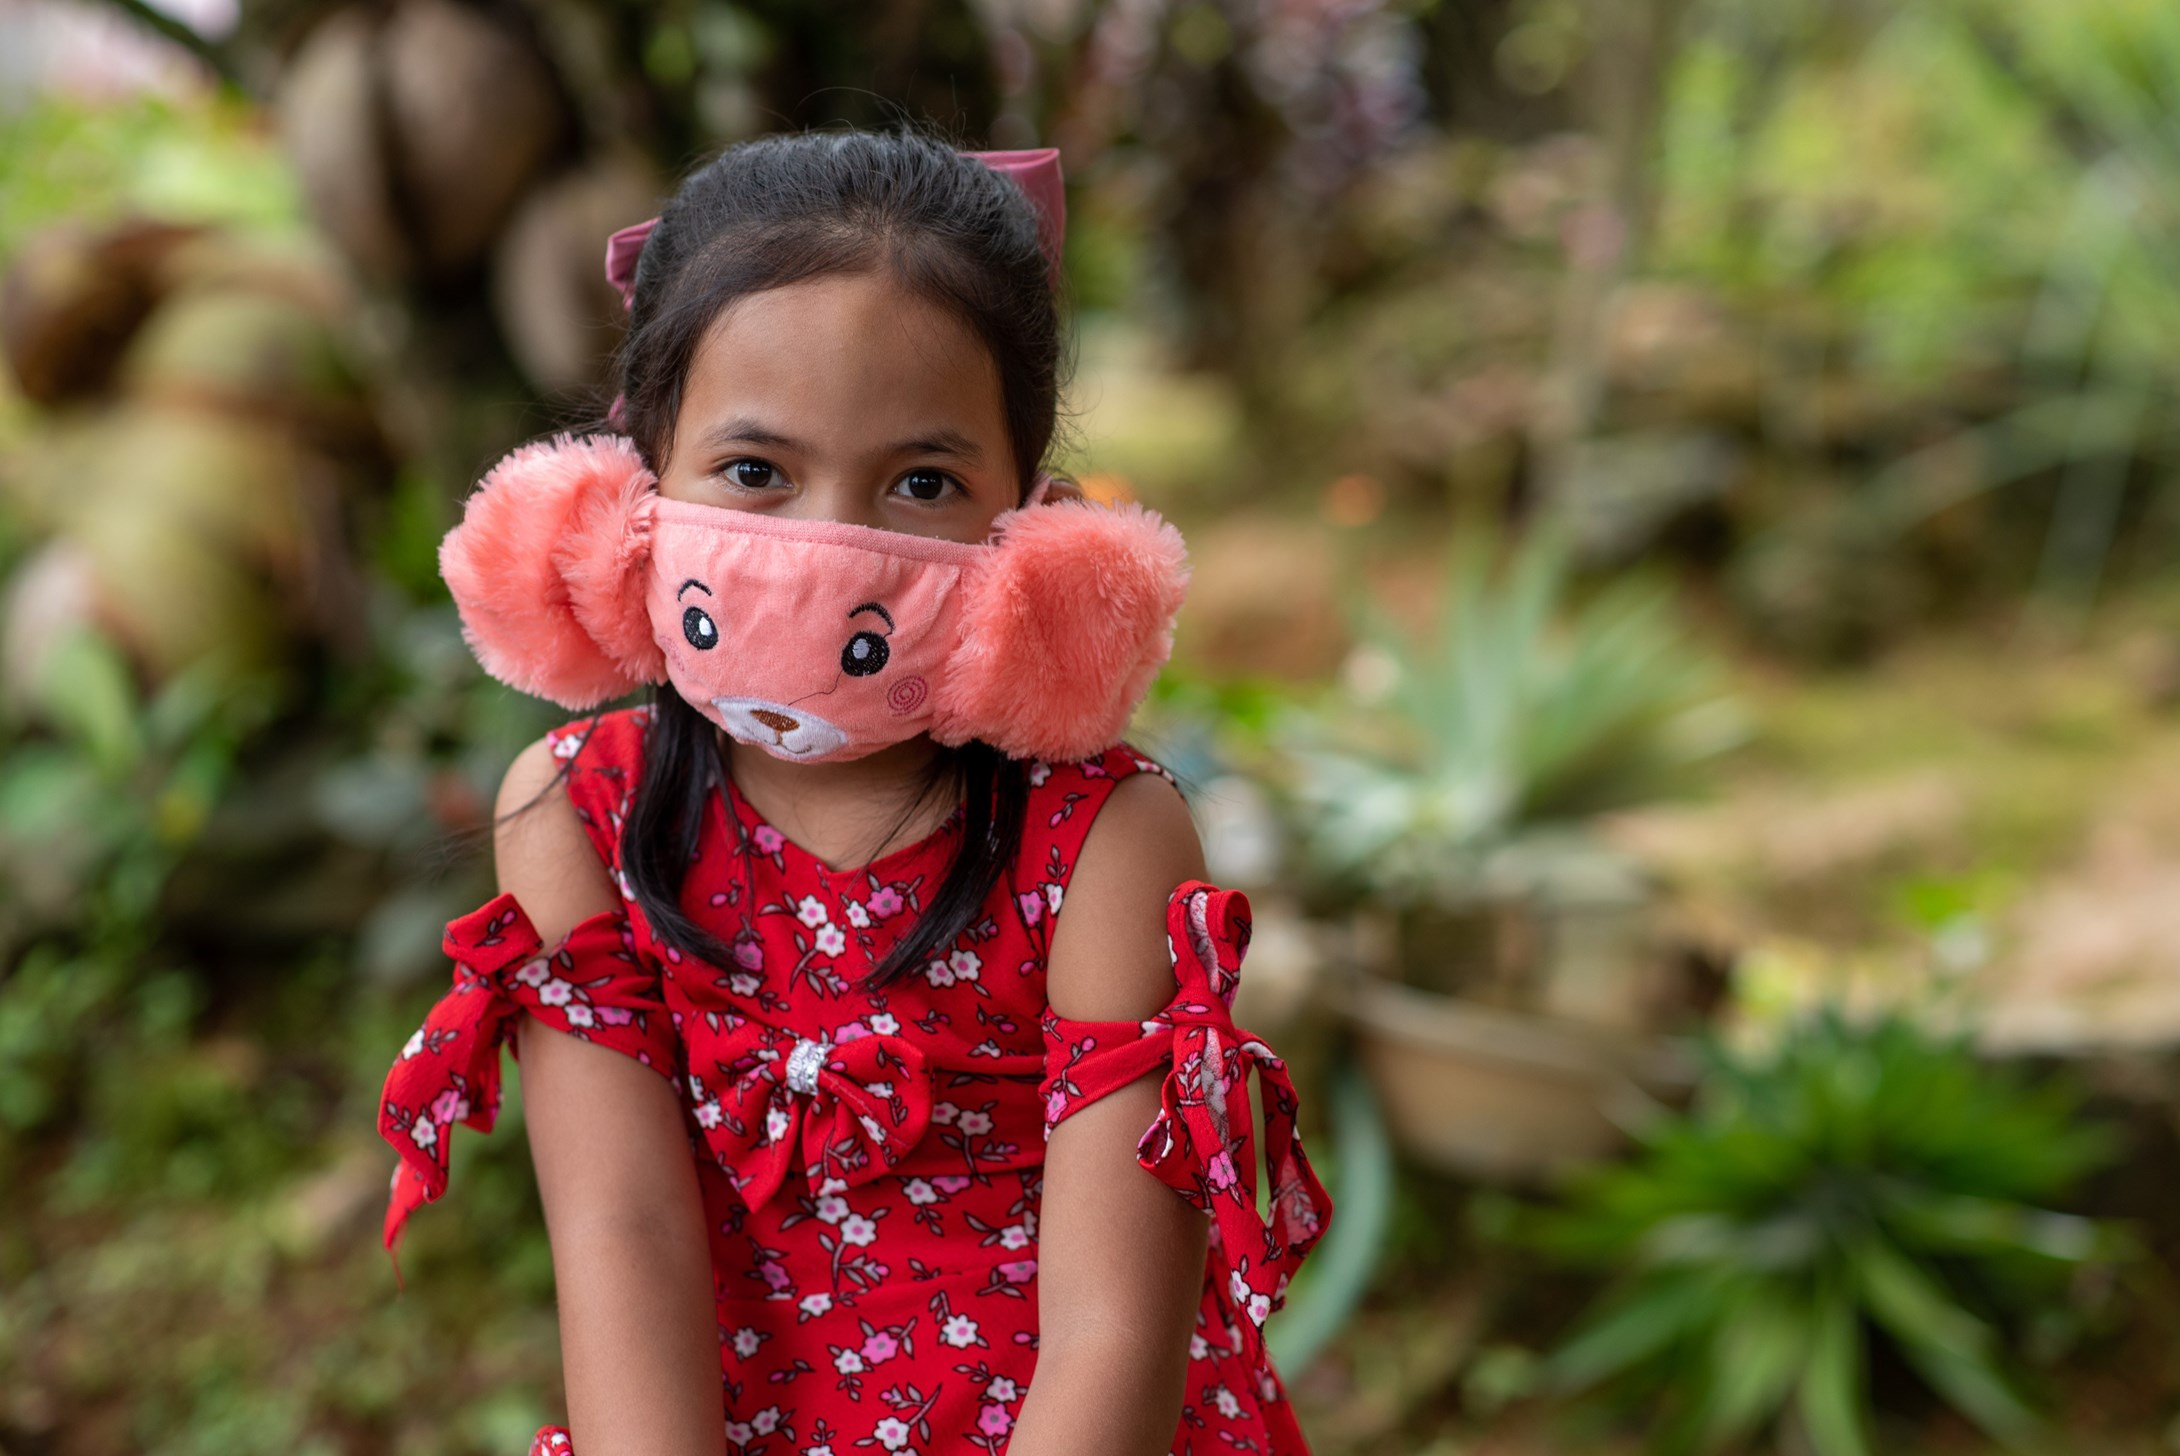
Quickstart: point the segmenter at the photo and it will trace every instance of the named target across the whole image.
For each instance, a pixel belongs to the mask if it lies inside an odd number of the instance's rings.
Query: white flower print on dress
[[[815,1204],[815,1216],[820,1220],[830,1225],[837,1225],[849,1216],[851,1209],[846,1199],[835,1194],[826,1194],[818,1197]]]
[[[415,1144],[421,1148],[428,1150],[434,1147],[437,1141],[437,1129],[429,1117],[417,1117],[410,1128],[410,1135]]]
[[[738,1358],[747,1360],[756,1354],[762,1343],[763,1338],[755,1328],[747,1326],[736,1328],[731,1337],[731,1347]]]
[[[574,988],[570,983],[555,976],[547,980],[538,990],[538,999],[544,1004],[552,1006],[564,1006],[572,999]]]
[[[819,953],[828,956],[838,956],[845,950],[847,943],[846,934],[838,926],[827,924],[818,929],[814,938],[814,944]]]
[[[798,1302],[798,1307],[804,1318],[815,1318],[829,1312],[833,1304],[831,1295],[824,1292],[818,1292],[806,1296]]]
[[[862,1373],[866,1367],[858,1350],[844,1348],[835,1353],[834,1362],[836,1372],[845,1375]]]
[[[871,922],[871,916],[862,902],[851,900],[846,905],[845,913],[850,925],[858,929],[867,928]]]
[[[955,973],[949,964],[944,961],[934,960],[928,964],[925,970],[925,978],[930,985],[941,988],[953,985],[956,979]]]
[[[956,1314],[945,1321],[940,1336],[944,1343],[955,1348],[967,1348],[982,1343],[976,1320],[967,1314]]]
[[[540,956],[525,963],[515,971],[515,979],[522,984],[535,987],[540,985],[550,978],[550,968],[548,960]]]
[[[991,1117],[983,1111],[962,1111],[955,1122],[962,1133],[971,1136],[981,1136],[989,1133],[993,1125]]]
[[[873,1032],[885,1035],[896,1035],[899,1030],[898,1020],[891,1013],[879,1012],[867,1018],[867,1024]]]
[[[1000,1402],[1011,1402],[1017,1398],[1019,1393],[1017,1385],[1012,1379],[1002,1376],[997,1376],[992,1379],[985,1388],[985,1394],[988,1399]]]
[[[840,1237],[847,1244],[860,1247],[868,1245],[874,1241],[878,1231],[876,1222],[861,1215],[851,1215],[840,1224]]]
[[[565,1009],[564,1015],[571,1026],[588,1028],[594,1025],[594,1015],[591,1007],[579,1002],[569,1004]]]
[[[796,917],[804,926],[814,929],[829,922],[829,912],[824,903],[814,895],[806,895],[797,904]]]
[[[948,958],[948,965],[955,979],[965,982],[977,981],[982,961],[974,952],[964,948],[955,950]]]
[[[912,1178],[904,1184],[903,1192],[911,1204],[920,1207],[936,1203],[940,1197],[929,1182],[921,1178]]]
[[[911,1429],[906,1423],[894,1417],[887,1417],[880,1420],[873,1429],[872,1435],[887,1452],[899,1452],[907,1446],[911,1436]]]

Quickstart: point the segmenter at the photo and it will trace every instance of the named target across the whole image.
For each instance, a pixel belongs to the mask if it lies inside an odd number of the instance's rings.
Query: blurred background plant
[[[1874,1450],[1869,1389],[1873,1345],[1902,1359],[1940,1398],[2011,1447],[2038,1433],[2006,1351],[2030,1347],[2054,1359],[2095,1316],[2104,1282],[2082,1276],[2125,1255],[2130,1243],[2118,1228],[2042,1206],[2075,1195],[2085,1174],[2116,1155],[2109,1130],[2080,1120],[2078,1095],[1991,1073],[1964,1036],[1934,1033],[1898,1012],[1858,1021],[1829,1009],[1785,1025],[1762,1047],[1710,1047],[1694,1108],[1641,1129],[1632,1162],[1591,1171],[1569,1184],[1566,1207],[1538,1215],[1530,1234],[1551,1256],[1601,1270],[1613,1284],[1546,1365],[1547,1378],[1576,1390],[1609,1385],[1641,1402],[1660,1451],[1740,1450],[1783,1418],[1818,1456],[1857,1456]]]
[[[1729,1434],[1798,1451],[1977,1449],[1948,1402],[2002,1435],[2020,1412],[2011,1381],[2037,1370],[2052,1440],[2070,1454],[2172,1448],[2180,1398],[2180,20],[2150,0],[24,0],[0,9],[0,1452],[70,1455],[509,1450],[559,1407],[549,1262],[519,1136],[466,1148],[463,1208],[420,1222],[395,1300],[374,1217],[390,1165],[370,1130],[385,1065],[441,984],[444,920],[489,891],[490,795],[508,758],[557,718],[483,680],[436,578],[435,547],[479,469],[517,439],[600,417],[619,301],[598,277],[601,244],[717,145],[774,128],[931,119],[966,145],[1062,147],[1069,183],[1068,290],[1079,342],[1064,461],[1101,498],[1142,498],[1188,532],[1196,568],[1175,662],[1137,728],[1192,789],[1214,875],[1250,890],[1258,910],[1242,1019],[1291,1053],[1357,1243],[1317,1261],[1274,1343],[1322,1453],[1631,1450],[1653,1433]],[[1601,1292],[1598,1258],[1624,1267],[1609,1408],[1567,1398],[1560,1346]],[[1511,1189],[1550,1208],[1573,1169],[1563,1239],[1541,1245],[1478,1238]],[[2123,1157],[2020,1088],[2033,1057],[2086,1088]],[[1706,1338],[1756,1355],[1705,1387]],[[1767,1241],[1775,1230],[1857,1227],[1852,1242]],[[1643,1265],[1691,1217],[1715,1236]]]
[[[1733,709],[1718,694],[1718,674],[1677,625],[1665,585],[1621,578],[1579,603],[1568,601],[1572,556],[1562,535],[1541,529],[1523,537],[1498,564],[1488,527],[1457,532],[1434,622],[1418,633],[1364,591],[1354,594],[1356,646],[1323,705],[1293,711],[1285,737],[1298,839],[1308,864],[1335,889],[1397,906],[1449,905],[1544,888],[1551,878],[1552,842],[1603,810],[1624,807],[1669,787],[1672,776],[1734,745]]]

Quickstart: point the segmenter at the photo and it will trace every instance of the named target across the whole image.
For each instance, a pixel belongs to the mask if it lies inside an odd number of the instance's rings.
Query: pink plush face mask
[[[580,710],[662,679],[738,741],[802,763],[856,758],[927,731],[943,744],[982,740],[1017,758],[1079,759],[1111,745],[1167,655],[1188,568],[1175,529],[1141,508],[1037,503],[1001,515],[988,543],[965,544],[830,522],[797,521],[660,498],[632,443],[613,435],[525,446],[494,467],[441,547],[441,562],[472,646],[489,673],[515,687]]]

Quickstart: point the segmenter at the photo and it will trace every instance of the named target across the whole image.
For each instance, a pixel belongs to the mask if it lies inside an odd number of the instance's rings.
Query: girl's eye
[[[890,649],[885,638],[873,631],[857,632],[844,647],[841,659],[842,670],[849,675],[858,677],[872,675],[883,669],[890,657]]]
[[[754,459],[742,459],[732,462],[728,468],[728,474],[735,484],[752,489],[761,489],[773,484],[777,473],[776,468],[767,462]]]
[[[926,502],[935,502],[942,499],[953,484],[951,478],[941,471],[929,468],[921,468],[909,471],[899,483],[898,488],[905,491],[912,498]]]
[[[684,611],[682,625],[685,637],[692,646],[700,650],[709,650],[717,645],[719,639],[716,624],[701,608],[691,606]]]

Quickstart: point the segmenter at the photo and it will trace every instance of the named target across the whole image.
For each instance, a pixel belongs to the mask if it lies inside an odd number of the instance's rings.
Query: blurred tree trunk
[[[1571,218],[1563,242],[1567,266],[1549,358],[1530,425],[1529,506],[1541,515],[1561,507],[1570,449],[1595,428],[1603,404],[1608,330],[1621,287],[1637,264],[1653,218],[1656,130],[1680,45],[1687,0],[1587,0],[1590,52],[1577,77],[1578,101],[1603,150],[1592,199]]]

